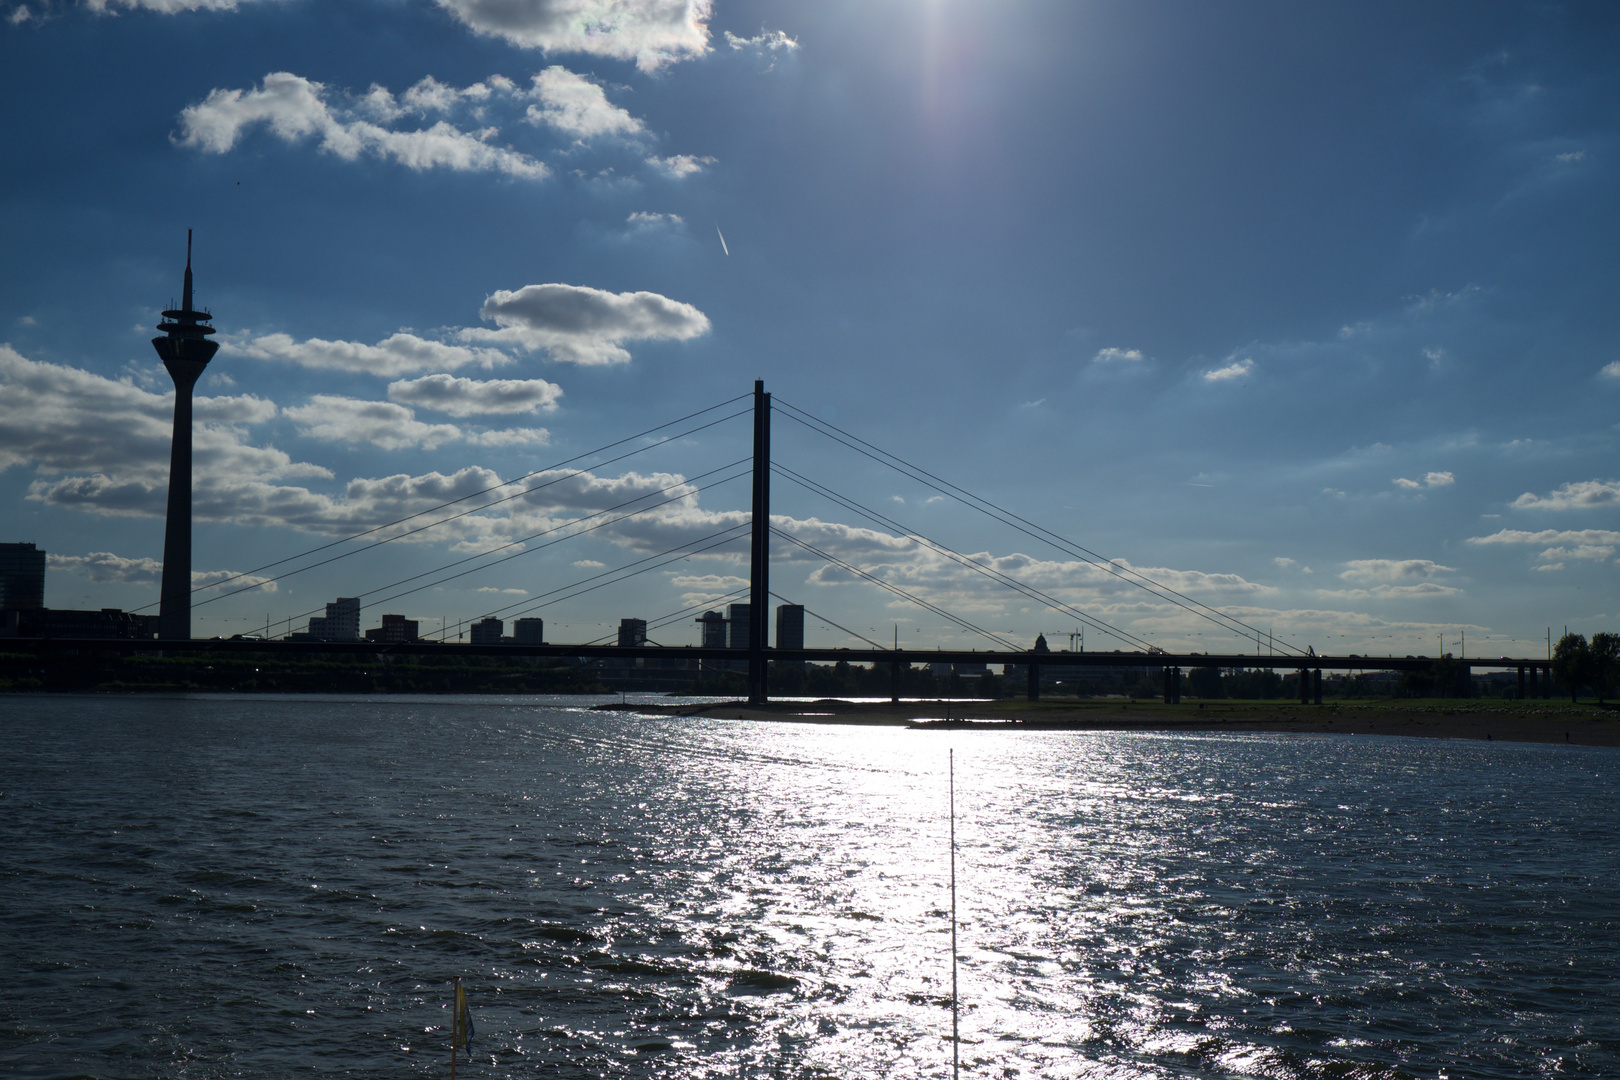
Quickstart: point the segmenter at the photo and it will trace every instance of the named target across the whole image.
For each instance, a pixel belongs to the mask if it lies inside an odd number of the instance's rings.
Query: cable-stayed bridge
[[[1182,669],[1204,667],[1299,671],[1300,701],[1321,701],[1322,671],[1430,671],[1431,657],[1328,656],[1278,640],[1264,630],[1084,546],[790,403],[774,400],[757,381],[753,391],[650,428],[528,474],[462,495],[240,573],[191,594],[191,610],[362,555],[537,494],[661,445],[752,416],[752,453],[594,511],[360,592],[368,607],[386,605],[681,503],[701,492],[746,479],[751,483],[751,511],[706,534],[493,609],[479,618],[515,619],[702,555],[728,553],[748,543],[749,585],[646,621],[647,632],[690,619],[693,611],[738,600],[751,606],[745,647],[610,644],[605,638],[569,644],[450,642],[449,627],[411,642],[207,639],[162,636],[152,643],[123,639],[17,639],[10,645],[44,652],[162,648],[166,652],[302,654],[482,655],[718,661],[746,664],[750,700],[767,701],[772,662],[841,661],[890,665],[898,688],[901,666],[916,663],[1008,664],[1026,669],[1027,694],[1039,697],[1042,667],[1156,669],[1162,675],[1165,701],[1179,701]],[[771,457],[772,421],[778,417],[891,470],[1055,552],[1203,621],[1227,636],[1254,643],[1254,653],[1171,653],[1136,633],[958,550]],[[772,479],[821,497],[885,533],[906,538],[939,559],[1111,640],[1114,650],[1059,653],[1030,648],[770,522]],[[805,612],[833,629],[865,642],[866,648],[786,648],[770,642],[766,613],[772,599],[793,603],[769,587],[772,541],[909,603],[987,643],[982,650],[908,650],[874,641],[817,612]],[[1519,697],[1551,693],[1550,662],[1543,657],[1453,659],[1465,679],[1470,667],[1518,669]],[[315,609],[293,616],[290,622],[321,613]]]

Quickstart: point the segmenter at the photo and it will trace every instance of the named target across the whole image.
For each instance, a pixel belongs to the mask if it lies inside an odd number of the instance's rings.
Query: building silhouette
[[[308,634],[311,638],[328,641],[355,641],[360,639],[360,625],[361,603],[359,598],[340,598],[325,605],[325,616],[311,616],[308,625]]]
[[[728,606],[728,648],[746,650],[750,647],[751,603],[733,603]],[[728,666],[733,670],[746,672],[748,668],[748,661],[731,661]]]
[[[776,610],[776,626],[775,647],[779,649],[804,649],[804,620],[805,610],[802,605],[782,604]],[[805,661],[781,661],[785,666],[804,667]]]
[[[381,626],[364,631],[367,642],[395,643],[414,642],[419,638],[419,622],[396,614],[383,614],[381,618]]]
[[[502,644],[504,625],[503,620],[493,617],[486,617],[473,624],[470,629],[470,640],[472,644]]]
[[[187,256],[180,307],[162,312],[164,321],[156,328],[165,335],[151,340],[176,388],[160,601],[159,636],[165,639],[189,639],[191,635],[192,447],[193,388],[219,346],[206,338],[215,332],[209,311],[194,309],[191,258],[191,233],[188,229]]]
[[[544,644],[544,619],[537,617],[527,617],[515,620],[513,628],[513,639],[516,644],[537,645]]]
[[[0,610],[38,610],[43,608],[46,553],[31,543],[0,543]]]
[[[636,618],[622,618],[618,630],[618,647],[634,647],[646,644],[647,636],[647,620]]]

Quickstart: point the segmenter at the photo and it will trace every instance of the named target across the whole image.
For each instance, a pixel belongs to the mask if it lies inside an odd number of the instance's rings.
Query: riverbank
[[[1220,701],[1174,705],[1149,702],[1063,700],[1032,703],[1020,700],[956,702],[906,701],[899,703],[863,703],[831,699],[810,702],[774,702],[760,707],[743,702],[698,704],[608,705],[597,708],[677,716],[708,716],[762,721],[941,728],[981,731],[1179,731],[1280,732],[1306,734],[1368,734],[1620,747],[1620,707],[1587,702],[1573,703],[1550,700],[1512,702],[1429,699],[1330,703],[1319,706],[1290,703]]]

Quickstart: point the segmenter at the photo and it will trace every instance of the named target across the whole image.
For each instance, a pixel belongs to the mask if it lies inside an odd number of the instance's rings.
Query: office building
[[[775,649],[804,649],[804,619],[805,611],[802,605],[784,604],[777,607],[776,616]],[[805,662],[801,660],[778,661],[787,666],[803,667]]]
[[[544,619],[537,617],[518,618],[514,624],[513,640],[516,644],[531,645],[537,645],[544,644]]]
[[[43,608],[46,553],[31,543],[0,543],[0,609],[19,610],[38,610]]]
[[[646,620],[635,618],[623,618],[620,623],[618,633],[618,647],[632,647],[646,644],[647,636],[647,627]]]
[[[751,603],[735,603],[728,606],[728,617],[727,621],[728,633],[728,647],[735,649],[748,649],[751,619]]]
[[[470,639],[472,644],[501,644],[504,630],[504,624],[502,620],[494,617],[486,617],[473,624],[470,630]]]
[[[365,639],[370,642],[392,643],[415,642],[419,636],[419,622],[396,614],[384,614],[381,618],[381,627],[369,629],[365,632]]]

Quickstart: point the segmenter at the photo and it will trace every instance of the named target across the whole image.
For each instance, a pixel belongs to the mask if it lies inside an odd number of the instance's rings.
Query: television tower
[[[176,387],[159,618],[159,639],[188,640],[191,634],[192,424],[194,386],[219,346],[206,338],[215,332],[209,311],[193,309],[193,280],[191,264],[191,232],[188,228],[187,255],[180,309],[162,311],[164,321],[156,328],[166,336],[151,339]]]

